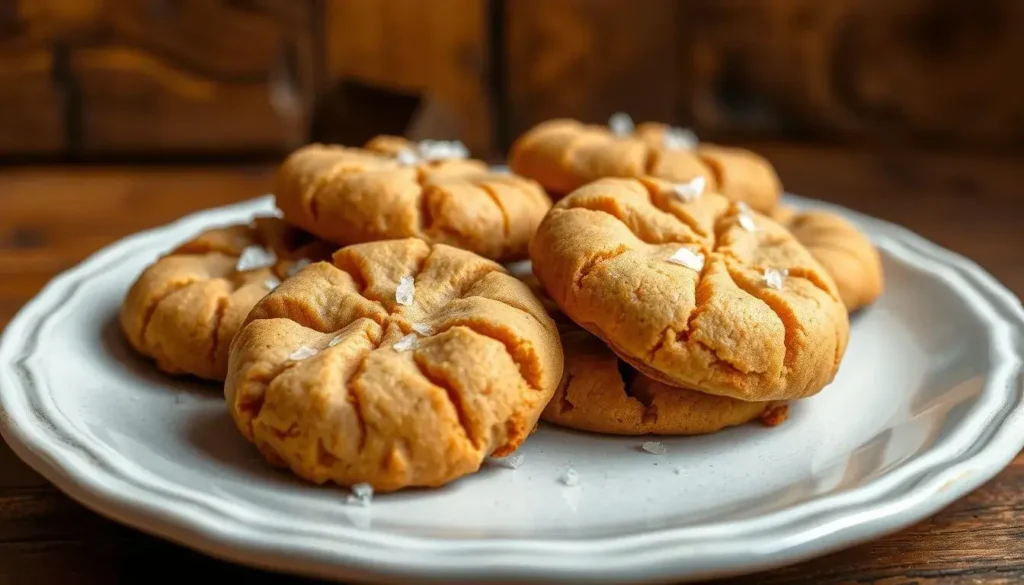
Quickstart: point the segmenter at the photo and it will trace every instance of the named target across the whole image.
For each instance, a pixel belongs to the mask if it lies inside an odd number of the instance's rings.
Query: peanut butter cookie
[[[130,288],[120,310],[119,320],[122,330],[135,350],[154,359],[159,369],[170,374],[188,374],[208,380],[222,381],[226,375],[229,344],[245,317],[258,300],[305,263],[327,257],[335,247],[289,226],[276,217],[261,217],[246,225],[236,225],[209,230],[170,251],[144,270]]]
[[[466,249],[491,259],[505,261],[526,258],[528,241],[552,202],[536,182],[510,174],[492,173],[482,161],[467,159],[465,149],[457,143],[433,141],[414,143],[398,137],[381,136],[371,140],[363,149],[313,144],[302,147],[285,159],[276,176],[276,199],[287,220],[327,240],[343,245],[416,236],[430,243],[442,243]]]
[[[346,485],[369,483],[376,491],[392,491],[411,486],[439,486],[478,470],[485,457],[511,454],[528,437],[562,377],[563,358],[556,327],[530,289],[498,264],[461,249],[413,238],[349,246],[336,252],[332,262],[312,264],[259,302],[234,340],[225,390],[229,409],[241,433],[256,445],[269,461],[313,482]]]
[[[517,139],[510,151],[509,165],[514,172],[537,181],[556,199],[592,181],[607,177],[630,178],[654,177],[677,183],[690,182],[704,190],[720,192],[731,200],[743,202],[758,211],[767,212],[776,206],[782,191],[781,183],[769,162],[755,153],[745,150],[668,138],[677,134],[663,125],[643,124],[633,134],[632,125],[615,133],[603,126],[582,124],[574,120],[556,119],[539,124]]]
[[[792,234],[768,218],[714,193],[695,194],[683,186],[658,180],[603,179],[582,187],[557,203],[543,221],[530,245],[534,273],[560,309],[572,320],[609,344],[613,351],[644,374],[666,384],[749,401],[783,401],[814,395],[833,379],[846,348],[849,331],[848,316],[830,276]]]
[[[691,435],[708,434],[759,419],[767,425],[773,426],[783,421],[788,407],[785,403],[750,402],[669,386],[641,374],[620,359],[599,339],[578,327],[568,326],[560,329],[565,355],[565,379],[542,414],[542,419],[553,424],[585,431],[619,435]]]
[[[798,240],[803,244],[834,280],[841,298],[849,311],[853,312],[874,302],[880,297],[884,289],[884,278],[881,255],[865,234],[843,217],[826,211],[812,211],[800,212],[781,205],[773,214],[774,218],[791,231]]]

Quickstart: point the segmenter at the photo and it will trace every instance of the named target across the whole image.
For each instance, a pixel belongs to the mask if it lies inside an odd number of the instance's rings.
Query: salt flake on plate
[[[673,192],[678,198],[684,202],[692,202],[702,195],[706,187],[706,180],[703,176],[698,176],[687,182],[674,184],[672,188]]]
[[[276,255],[273,251],[257,245],[246,246],[236,262],[236,270],[240,272],[258,269],[272,266],[277,260]]]
[[[656,441],[649,441],[642,444],[642,449],[647,452],[656,455],[663,455],[668,451],[664,443]]]
[[[574,469],[570,467],[560,476],[559,481],[567,486],[577,486],[580,482],[580,478],[578,472]]]
[[[343,339],[342,335],[339,334],[332,338],[330,342],[328,343],[328,347],[333,347],[339,344]]]
[[[664,134],[663,143],[664,147],[673,150],[692,150],[698,145],[698,139],[695,133],[691,130],[678,127],[669,127]]]
[[[521,466],[525,459],[525,455],[518,453],[502,458],[496,458],[494,461],[510,469],[517,469]]]
[[[317,354],[320,351],[305,345],[301,345],[288,356],[290,360],[299,361],[311,357]]]
[[[784,268],[780,269],[772,268],[766,268],[763,273],[763,277],[765,285],[770,288],[776,290],[782,290],[786,277],[788,277],[788,269]]]
[[[396,289],[396,300],[400,305],[409,306],[412,304],[415,292],[415,286],[413,276],[403,276],[401,279],[399,284]]]
[[[633,120],[627,113],[622,112],[618,112],[611,115],[608,122],[608,127],[613,134],[620,136],[625,136],[633,133],[635,128]]]
[[[365,507],[370,505],[374,494],[374,490],[371,484],[365,483],[358,483],[351,487],[351,493],[346,498],[346,504],[363,506]]]
[[[705,262],[705,258],[703,254],[695,252],[690,249],[685,247],[680,247],[668,260],[669,262],[683,266],[698,272],[703,270]]]
[[[412,333],[403,337],[393,345],[393,349],[399,352],[403,352],[418,348],[418,338],[416,334]]]
[[[411,324],[411,328],[416,332],[423,336],[428,337],[434,334],[434,330],[432,326],[426,323],[417,322]]]

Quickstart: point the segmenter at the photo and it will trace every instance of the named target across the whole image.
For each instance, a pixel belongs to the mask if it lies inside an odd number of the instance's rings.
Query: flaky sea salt
[[[706,187],[706,180],[703,176],[698,176],[687,182],[675,184],[672,188],[674,194],[681,200],[685,202],[689,202],[693,201],[702,195]]]
[[[333,347],[337,345],[342,342],[343,338],[340,334],[333,337],[329,343],[328,342],[328,347]]]
[[[415,286],[413,276],[403,276],[401,279],[399,284],[396,289],[396,301],[402,305],[409,306],[412,304],[415,292]]]
[[[752,215],[746,214],[740,214],[737,220],[740,227],[746,231],[750,232],[754,232],[758,230],[758,228]]]
[[[456,140],[452,141],[436,140],[423,140],[418,143],[417,148],[419,157],[425,160],[462,159],[469,157],[469,151],[461,141]]]
[[[414,332],[403,337],[392,346],[396,351],[401,352],[409,351],[418,347],[418,337]]]
[[[663,455],[668,451],[664,443],[656,441],[649,441],[642,444],[642,449],[647,452],[656,455]]]
[[[359,483],[351,486],[351,492],[346,498],[346,503],[352,505],[364,506],[365,507],[370,505],[374,494],[374,489],[369,483]]]
[[[700,253],[685,247],[682,247],[667,259],[669,262],[683,266],[698,272],[703,270],[705,262],[705,257]]]
[[[292,263],[287,269],[287,274],[289,277],[293,276],[302,270],[309,265],[310,265],[311,261],[305,258],[300,258]]]
[[[273,251],[257,245],[248,246],[243,250],[236,263],[236,270],[242,272],[272,266],[277,260],[275,253]]]
[[[265,288],[269,290],[273,290],[277,288],[281,283],[279,279],[273,276],[266,278],[263,284]]]
[[[289,355],[289,359],[296,361],[305,359],[313,356],[317,354],[319,350],[310,347],[305,345],[301,345],[294,351]]]
[[[763,273],[764,285],[775,290],[782,290],[786,277],[788,277],[788,269],[784,268],[780,269],[772,268],[766,268]]]
[[[678,127],[671,127],[666,130],[663,140],[664,147],[669,149],[680,150],[691,150],[695,148],[699,142],[697,136],[692,130]]]
[[[631,117],[626,112],[618,112],[611,115],[608,122],[608,126],[611,132],[619,136],[624,136],[632,134],[635,129],[634,123]]]
[[[580,482],[580,478],[578,472],[574,469],[570,467],[566,469],[559,479],[560,482],[567,486],[577,486]]]
[[[525,459],[524,454],[516,453],[507,457],[501,458],[495,458],[494,461],[499,464],[510,469],[518,469],[523,463]]]
[[[413,150],[409,149],[401,149],[396,156],[396,160],[400,165],[407,166],[415,165],[419,160],[419,158]]]
[[[423,336],[428,337],[434,334],[434,329],[429,324],[417,322],[411,324],[411,328],[416,332]]]

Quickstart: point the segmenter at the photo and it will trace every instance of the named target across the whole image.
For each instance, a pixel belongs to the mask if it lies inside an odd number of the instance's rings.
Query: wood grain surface
[[[0,139],[0,154],[62,154],[73,157],[243,153],[287,150],[305,139],[315,93],[314,48],[318,38],[314,33],[313,1],[279,0],[239,1],[218,0],[7,0],[0,4]]]
[[[133,232],[166,223],[186,213],[266,193],[273,167],[180,167],[159,166],[144,168],[104,167],[65,168],[33,167],[0,170],[0,327],[56,273],[71,266],[99,248]],[[860,151],[846,148],[818,149],[780,144],[761,144],[753,146],[772,160],[790,191],[839,203],[903,225],[940,244],[976,260],[1019,295],[1024,294],[1024,272],[1020,258],[1024,235],[1019,223],[1024,216],[1024,165],[1016,158],[1003,158]],[[0,446],[0,584],[53,585],[150,581],[155,573],[165,580],[184,580],[199,575],[255,583],[289,583],[301,580],[227,564],[110,522],[74,503],[17,460],[6,446]],[[931,518],[897,534],[807,562],[756,575],[726,580],[724,584],[853,584],[1024,583],[1024,456],[1020,456],[993,480]]]

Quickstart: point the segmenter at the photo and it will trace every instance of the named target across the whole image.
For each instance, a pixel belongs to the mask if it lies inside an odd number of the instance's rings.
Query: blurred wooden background
[[[1003,152],[1024,146],[1024,2],[1017,0],[367,0],[0,0],[0,158],[6,160],[228,159],[278,156],[311,139],[357,143],[380,131],[463,140],[480,157],[500,156],[513,138],[536,122],[558,115],[603,122],[612,111],[627,111],[639,120],[658,120],[692,126],[703,139],[907,145]]]

